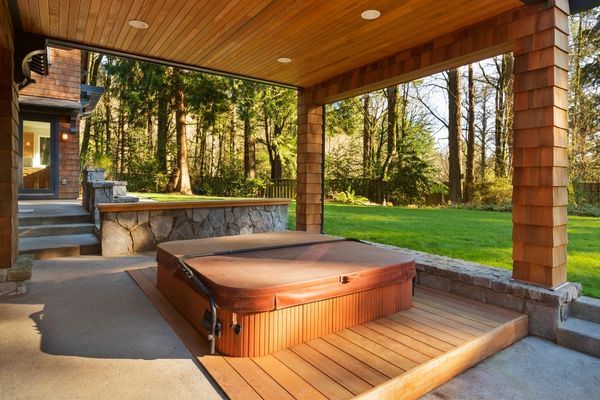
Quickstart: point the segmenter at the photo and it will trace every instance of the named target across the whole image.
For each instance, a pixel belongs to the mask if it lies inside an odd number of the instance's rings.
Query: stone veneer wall
[[[528,326],[530,334],[556,341],[558,326],[567,318],[571,302],[581,295],[581,285],[577,283],[570,283],[557,290],[552,290],[511,279],[511,270],[496,268],[452,258],[391,246],[372,243],[375,245],[400,251],[407,253],[415,257],[417,272],[417,283],[435,289],[456,294],[467,298],[513,310],[529,316]]]
[[[272,231],[287,230],[288,214],[288,205],[263,205],[257,204],[248,206],[234,206],[214,207],[198,206],[194,208],[190,208],[158,210],[141,210],[110,212],[101,212],[101,228],[102,256],[108,256],[155,250],[158,243],[169,241],[222,236],[240,235]]]

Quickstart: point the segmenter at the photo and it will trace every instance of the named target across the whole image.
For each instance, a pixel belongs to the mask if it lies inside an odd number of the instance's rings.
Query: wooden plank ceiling
[[[519,0],[244,0],[16,0],[23,30],[54,39],[207,68],[302,87],[310,86],[333,76],[479,22],[522,5]],[[363,20],[359,14],[366,9],[381,10],[381,17],[372,21]],[[150,25],[145,31],[129,27],[128,20],[142,20]],[[291,64],[281,64],[276,61],[280,57],[292,58]]]

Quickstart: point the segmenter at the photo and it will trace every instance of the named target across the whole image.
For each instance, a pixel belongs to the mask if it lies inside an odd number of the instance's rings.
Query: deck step
[[[90,214],[70,215],[39,216],[28,215],[19,213],[19,226],[30,226],[45,225],[68,224],[72,224],[89,223],[93,222]]]
[[[23,238],[32,237],[54,236],[71,235],[94,233],[95,225],[91,223],[70,223],[66,224],[57,224],[49,225],[47,224],[39,225],[19,226],[19,237]]]
[[[565,347],[584,353],[597,357],[600,357],[600,324],[578,318],[570,317],[559,326],[557,333],[557,343],[561,346]]]
[[[573,317],[600,324],[600,300],[584,296],[580,296],[574,301],[571,306],[571,314]]]
[[[83,234],[61,235],[50,236],[28,237],[21,237],[19,240],[19,250],[20,254],[33,254],[35,259],[43,259],[85,255],[100,254],[100,244],[96,236],[90,232]]]

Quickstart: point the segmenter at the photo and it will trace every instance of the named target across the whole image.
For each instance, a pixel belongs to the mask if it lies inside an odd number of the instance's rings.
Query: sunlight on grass
[[[385,207],[377,206],[354,206],[329,203],[325,207],[324,229],[326,233],[378,242],[480,263],[512,270],[512,222],[510,213],[454,209]],[[600,298],[600,218],[569,216],[568,279],[583,284],[584,294]],[[290,208],[290,230],[295,226],[295,203]]]

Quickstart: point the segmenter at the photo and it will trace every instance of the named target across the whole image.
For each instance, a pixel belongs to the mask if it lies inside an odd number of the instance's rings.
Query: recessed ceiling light
[[[136,29],[146,29],[150,26],[145,22],[140,20],[129,20],[128,23],[130,26]]]
[[[292,59],[287,57],[279,57],[281,58],[277,58],[277,62],[284,64],[288,64],[292,62]]]
[[[381,13],[379,10],[371,9],[367,10],[366,10],[361,13],[361,17],[366,20],[374,20],[380,17]]]

